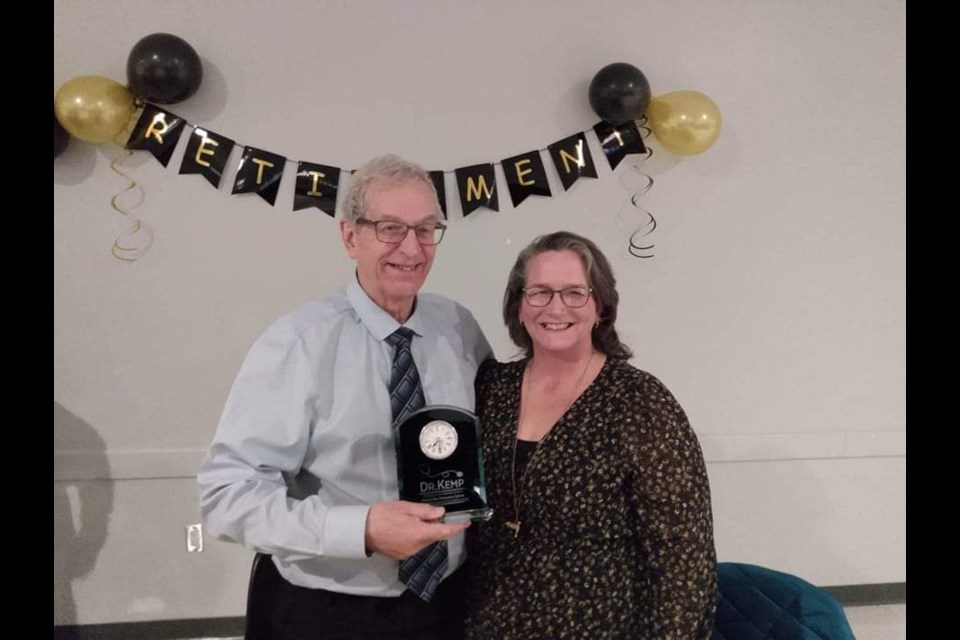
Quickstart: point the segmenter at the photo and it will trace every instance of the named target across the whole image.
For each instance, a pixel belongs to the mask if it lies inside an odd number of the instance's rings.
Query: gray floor
[[[866,606],[850,607],[845,609],[847,617],[855,634],[856,640],[906,640],[906,604],[896,605]]]
[[[906,604],[898,605],[865,606],[847,607],[845,611],[857,640],[906,640]],[[240,638],[201,638],[195,640],[243,640]]]

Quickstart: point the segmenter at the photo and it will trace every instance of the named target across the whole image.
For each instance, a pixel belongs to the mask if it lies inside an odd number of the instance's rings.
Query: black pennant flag
[[[334,217],[340,173],[340,168],[301,161],[298,165],[294,198],[293,210],[297,211],[310,207],[316,207],[330,216]]]
[[[204,177],[216,188],[218,187],[226,164],[235,143],[230,139],[210,131],[195,127],[188,142],[179,172],[181,174],[200,174]]]
[[[148,151],[166,168],[184,128],[185,121],[180,117],[165,111],[151,104],[147,104],[126,144],[127,149]]]
[[[494,164],[481,164],[455,169],[463,215],[465,217],[481,206],[498,212],[498,197],[497,193]]]
[[[617,125],[602,121],[593,127],[612,169],[615,169],[627,154],[644,154],[647,150],[634,120],[623,124]]]
[[[549,151],[556,169],[561,179],[564,190],[568,190],[580,177],[588,177],[597,178],[597,172],[583,132],[581,132],[549,145]]]
[[[530,152],[504,159],[500,162],[505,175],[512,202],[515,208],[525,200],[529,195],[551,196],[551,192],[542,160],[539,151],[535,150]]]
[[[448,218],[446,201],[444,177],[444,171],[440,170],[428,172],[430,178],[433,183],[437,193],[439,205],[444,219]]]
[[[234,183],[232,194],[245,193],[256,193],[267,202],[274,206],[286,160],[286,157],[248,146],[244,146]]]

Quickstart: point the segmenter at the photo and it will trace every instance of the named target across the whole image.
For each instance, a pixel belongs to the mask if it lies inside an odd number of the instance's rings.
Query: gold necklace
[[[514,538],[519,536],[521,525],[519,510],[526,478],[543,443],[553,431],[553,427],[539,440],[518,481],[516,470],[516,457],[519,428],[523,421],[525,407],[523,403],[524,389],[527,385],[529,371],[526,371],[521,385],[520,413],[517,424],[517,433],[514,438],[513,445],[511,473],[511,478],[513,497],[514,519],[504,522],[505,526],[513,531]],[[573,388],[574,395],[556,421],[559,422],[581,394],[577,392],[593,360],[595,352],[592,352],[587,361]],[[532,359],[527,368],[532,370]],[[518,492],[518,483],[521,488]]]

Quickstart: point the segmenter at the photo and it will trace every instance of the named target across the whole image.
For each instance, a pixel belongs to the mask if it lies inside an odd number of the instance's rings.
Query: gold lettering
[[[263,171],[264,167],[275,167],[274,163],[264,160],[256,158],[251,158],[252,161],[258,165],[257,178],[256,182],[259,186],[262,182]]]
[[[585,167],[585,161],[583,151],[583,140],[579,140],[576,146],[577,152],[577,156],[575,157],[564,150],[560,148],[559,155],[563,161],[566,173],[570,173],[571,169],[569,164],[568,159],[574,162],[580,168]]]
[[[532,169],[521,170],[521,165],[524,164],[530,165],[531,161],[530,159],[523,159],[515,163],[515,168],[519,184],[526,186],[530,186],[535,184],[535,181],[531,180],[525,181],[524,176],[533,172]]]
[[[313,178],[311,190],[306,194],[313,196],[323,195],[318,189],[318,183],[321,178],[327,177],[325,173],[313,171],[307,171]]]
[[[156,139],[159,144],[163,144],[163,135],[165,135],[172,125],[172,123],[166,123],[163,113],[157,113],[152,120],[144,134],[144,138],[149,138],[152,136]]]
[[[200,155],[214,155],[215,153],[213,150],[207,149],[207,145],[215,146],[219,146],[219,142],[212,138],[207,136],[205,136],[198,148],[195,159],[196,163],[202,166],[211,167],[210,163],[202,159]]]
[[[490,200],[492,193],[492,189],[487,186],[485,180],[485,176],[479,174],[478,179],[479,186],[475,185],[472,176],[467,176],[467,203],[474,199],[480,199],[481,189],[483,190],[486,199]]]

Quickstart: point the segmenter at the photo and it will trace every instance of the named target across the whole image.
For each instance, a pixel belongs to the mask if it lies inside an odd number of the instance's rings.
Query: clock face
[[[456,450],[458,443],[458,433],[450,423],[438,419],[425,425],[421,430],[419,436],[419,443],[421,452],[430,459],[439,460],[447,458]]]

